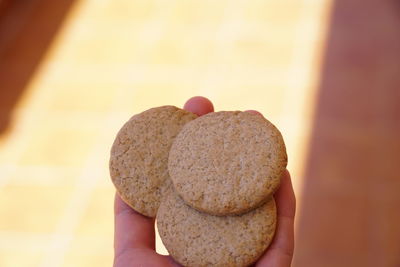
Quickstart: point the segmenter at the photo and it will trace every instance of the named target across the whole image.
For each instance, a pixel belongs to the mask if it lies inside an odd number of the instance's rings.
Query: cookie
[[[186,124],[175,139],[170,151],[168,166],[171,179],[176,190],[185,202],[197,210],[216,215],[230,215],[243,213],[262,205],[275,191],[279,186],[281,176],[287,165],[287,159],[286,150],[282,136],[278,129],[271,123],[261,116],[247,112],[233,111],[224,111],[207,114]]]
[[[155,217],[165,183],[169,178],[167,166],[168,162],[168,155],[173,140],[182,128],[184,124],[196,118],[197,115],[173,106],[163,106],[161,107],[153,108],[133,116],[121,129],[118,133],[112,147],[109,166],[111,178],[121,198],[136,211],[146,216]]]
[[[267,248],[272,240],[274,235],[276,224],[276,208],[274,200],[272,196],[265,204],[260,207],[242,215],[226,216],[216,216],[197,211],[189,206],[178,196],[174,190],[171,190],[162,201],[157,214],[157,227],[162,241],[169,253],[176,261],[185,266],[247,266],[255,262],[263,253]]]

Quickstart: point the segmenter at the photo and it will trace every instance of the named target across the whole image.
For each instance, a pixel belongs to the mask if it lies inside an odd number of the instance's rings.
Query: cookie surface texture
[[[110,176],[119,194],[123,200],[135,210],[146,216],[155,217],[159,205],[162,192],[169,177],[167,168],[169,151],[173,140],[182,128],[184,124],[196,118],[197,115],[173,106],[164,106],[153,108],[133,116],[119,131],[114,142],[111,150],[110,165]]]
[[[264,252],[269,245],[274,235],[276,224],[276,208],[274,198],[270,198],[268,202],[256,209],[242,215],[226,216],[215,216],[200,212],[190,207],[173,191],[165,196],[161,204],[157,214],[157,225],[160,236],[165,246],[170,254],[176,261],[185,266],[248,266],[257,260]]]
[[[171,179],[176,190],[186,203],[198,210],[215,215],[228,215],[239,214],[253,209],[261,205],[273,194],[280,184],[280,178],[287,165],[287,159],[286,150],[282,136],[278,129],[271,123],[260,115],[237,111],[223,111],[208,114],[186,124],[176,138],[171,148],[168,166]]]

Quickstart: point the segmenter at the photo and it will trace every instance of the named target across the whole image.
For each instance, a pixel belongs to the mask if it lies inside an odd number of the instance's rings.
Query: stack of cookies
[[[273,194],[279,186],[281,177],[286,167],[287,159],[285,146],[279,130],[262,116],[246,112],[232,111],[213,112],[201,117],[170,105],[151,109],[134,116],[119,131],[111,151],[110,170],[112,180],[121,198],[136,211],[148,217],[156,217],[159,234],[170,255],[183,266],[246,266],[252,264],[262,255],[269,245],[274,235],[276,224],[276,209]]]

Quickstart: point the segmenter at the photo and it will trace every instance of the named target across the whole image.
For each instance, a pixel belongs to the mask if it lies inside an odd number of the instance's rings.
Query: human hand
[[[165,256],[158,254],[155,250],[155,238],[154,219],[143,216],[135,211],[122,201],[120,197],[116,193],[114,206],[115,222],[114,249],[114,267],[159,266],[181,266],[169,256]],[[294,245],[294,221],[296,202],[289,172],[285,171],[282,178],[280,187],[274,195],[277,207],[277,227],[274,239],[267,250],[254,265],[257,267],[285,267],[290,266],[293,255]],[[200,116],[213,111],[213,105],[209,100],[202,97],[193,97],[186,102],[183,109],[193,112]],[[261,114],[256,111],[247,111],[254,113]]]

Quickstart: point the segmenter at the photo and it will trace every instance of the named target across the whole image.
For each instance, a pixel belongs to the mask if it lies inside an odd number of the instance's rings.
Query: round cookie
[[[247,112],[233,111],[224,111],[207,114],[186,124],[176,138],[171,148],[168,165],[169,173],[175,189],[185,202],[194,208],[207,213],[217,215],[230,215],[243,213],[262,205],[275,191],[279,186],[281,176],[287,165],[287,159],[286,150],[282,136],[278,129],[271,123],[261,116]]]
[[[162,201],[157,214],[157,225],[159,233],[163,243],[170,254],[176,261],[185,266],[247,266],[255,262],[263,253],[266,250],[274,236],[276,224],[276,206],[272,196],[270,200],[260,207],[242,215],[226,216],[215,216],[200,212],[190,207],[172,190]]]
[[[109,165],[111,178],[121,198],[136,211],[146,216],[155,217],[157,212],[163,190],[169,177],[167,168],[169,151],[173,140],[182,128],[184,124],[196,118],[197,115],[173,106],[164,106],[153,108],[133,116],[121,129],[118,133],[112,147],[110,161]]]

